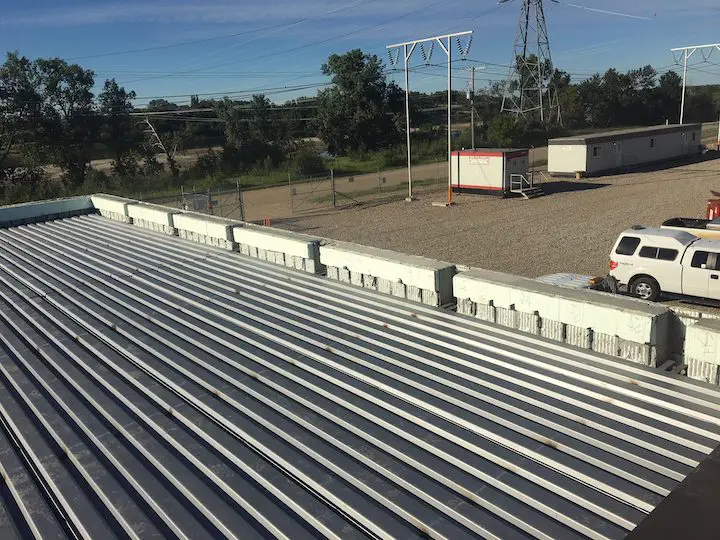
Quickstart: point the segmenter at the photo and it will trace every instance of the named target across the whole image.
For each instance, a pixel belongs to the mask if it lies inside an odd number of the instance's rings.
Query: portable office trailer
[[[520,176],[527,177],[529,162],[529,154],[527,149],[478,149],[457,151],[453,152],[451,184],[454,193],[476,193],[500,196],[506,196],[510,194],[513,181],[518,181]]]
[[[701,153],[701,124],[685,124],[683,125],[666,125],[613,131],[577,136],[552,139],[548,141],[548,172],[553,175],[573,175],[581,177],[646,164],[664,161]]]

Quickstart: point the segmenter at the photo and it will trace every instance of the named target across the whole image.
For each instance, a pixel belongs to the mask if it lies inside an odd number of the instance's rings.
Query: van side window
[[[639,251],[639,257],[655,259],[667,261],[674,261],[679,254],[677,250],[670,249],[666,248],[660,248],[645,246]]]
[[[666,248],[659,248],[658,250],[657,259],[667,261],[675,261],[679,253],[677,250],[670,249]]]
[[[657,257],[658,248],[646,246],[645,246],[640,250],[639,255],[639,257],[647,258],[656,259]]]
[[[703,265],[707,265],[709,254],[708,252],[700,251],[696,251],[692,258],[691,265],[694,268],[702,268]]]
[[[633,255],[640,243],[640,239],[636,237],[626,236],[621,239],[621,240],[616,249],[616,254],[623,255]]]

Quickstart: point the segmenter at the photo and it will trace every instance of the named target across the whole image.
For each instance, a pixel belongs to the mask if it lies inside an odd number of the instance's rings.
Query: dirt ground
[[[431,202],[444,200],[444,189],[421,194],[415,202],[366,203],[346,209],[284,219],[273,222],[275,226],[335,239],[349,241],[457,263],[534,277],[555,272],[570,272],[599,275],[606,274],[610,249],[620,231],[637,224],[655,226],[672,217],[702,217],[711,189],[720,190],[720,153],[708,152],[702,159],[690,164],[665,165],[657,170],[607,176],[578,181],[554,179],[544,184],[546,196],[530,200],[463,195],[456,197],[457,205],[447,208],[433,207]]]

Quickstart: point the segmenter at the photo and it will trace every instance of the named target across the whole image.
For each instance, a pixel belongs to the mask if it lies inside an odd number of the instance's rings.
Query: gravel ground
[[[417,201],[369,204],[323,214],[275,221],[273,225],[297,231],[478,267],[533,277],[556,272],[568,272],[598,275],[606,275],[610,250],[619,233],[635,224],[655,226],[672,217],[703,217],[711,189],[720,190],[720,154],[711,151],[696,163],[664,165],[660,170],[601,177],[578,181],[553,180],[545,184],[546,196],[532,200],[506,199],[469,195],[456,196],[457,205],[447,208],[432,207],[431,202],[444,200],[444,191],[422,194]]]

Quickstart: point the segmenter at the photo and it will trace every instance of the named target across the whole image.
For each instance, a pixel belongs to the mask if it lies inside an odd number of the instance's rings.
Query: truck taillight
[[[615,270],[618,266],[618,263],[614,261],[611,260],[610,263],[610,271],[611,271]]]

